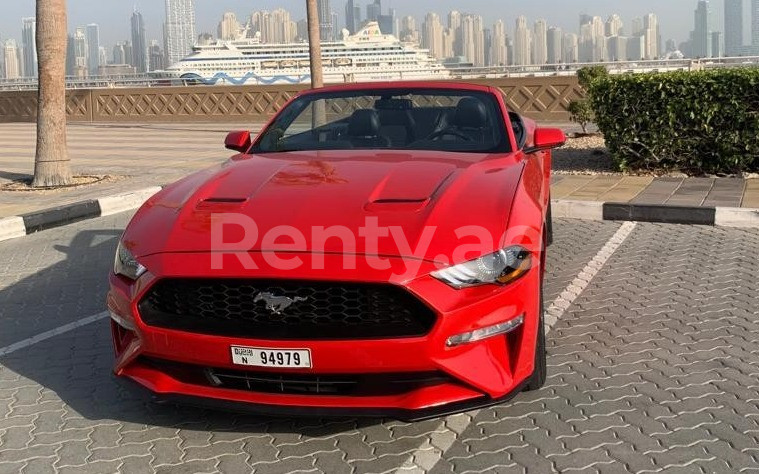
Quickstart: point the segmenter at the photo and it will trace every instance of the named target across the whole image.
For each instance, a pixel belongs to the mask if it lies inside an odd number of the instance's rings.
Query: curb
[[[552,214],[554,218],[566,218],[601,221],[629,221],[717,226],[722,227],[759,228],[759,209],[720,207],[698,207],[651,205],[587,201],[553,200],[552,205]],[[107,216],[139,208],[143,203],[163,188],[159,186],[113,196],[84,201],[17,216],[0,218],[0,241],[21,237],[37,232],[93,218]]]
[[[552,205],[552,215],[556,218],[568,218],[603,221],[629,221],[676,224],[703,225],[725,227],[752,228],[759,228],[759,209],[723,207],[695,207],[620,203],[585,201],[553,200]]]
[[[0,218],[0,241],[21,237],[41,231],[89,219],[106,216],[139,208],[149,198],[163,188],[161,187],[151,187],[127,193],[90,200],[83,201],[16,216]]]

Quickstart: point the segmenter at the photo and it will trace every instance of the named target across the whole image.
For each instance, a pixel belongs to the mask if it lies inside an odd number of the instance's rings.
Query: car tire
[[[547,376],[547,363],[546,340],[546,335],[544,319],[544,314],[545,310],[544,306],[543,289],[543,278],[541,275],[540,290],[540,303],[538,327],[538,332],[535,351],[534,370],[525,388],[525,391],[533,391],[542,388],[545,383]]]

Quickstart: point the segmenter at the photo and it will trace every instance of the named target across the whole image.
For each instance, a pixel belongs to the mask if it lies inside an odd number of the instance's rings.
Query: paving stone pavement
[[[759,310],[756,299],[759,282],[759,232],[688,226],[640,224],[548,334],[550,379],[542,391],[521,394],[509,404],[447,419],[443,430],[439,419],[410,424],[391,420],[269,419],[183,407],[159,406],[125,388],[110,375],[112,356],[106,321],[98,321],[0,358],[0,473],[33,472],[232,472],[314,472],[337,473],[394,472],[431,437],[455,436],[442,459],[424,467],[434,472],[733,472],[759,470],[759,351],[755,334],[759,328]],[[0,347],[103,310],[105,279],[118,236],[129,216],[119,215],[76,224],[0,244]],[[556,243],[549,251],[546,300],[555,298],[620,227],[614,223],[560,220],[555,223]]]

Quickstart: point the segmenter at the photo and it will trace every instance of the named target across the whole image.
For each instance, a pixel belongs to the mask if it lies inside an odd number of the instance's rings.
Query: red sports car
[[[503,93],[488,86],[431,82],[339,85],[305,92],[287,103],[254,140],[248,132],[230,132],[225,146],[240,153],[219,166],[189,176],[157,193],[138,211],[124,233],[117,250],[108,299],[116,358],[114,372],[151,390],[158,399],[242,409],[271,414],[362,415],[418,419],[499,403],[522,391],[540,388],[547,376],[542,291],[546,246],[551,242],[550,188],[551,150],[566,140],[559,129],[537,128],[534,122],[508,110]]]

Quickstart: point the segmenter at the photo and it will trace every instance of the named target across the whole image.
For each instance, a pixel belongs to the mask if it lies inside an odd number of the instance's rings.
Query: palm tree
[[[67,43],[67,31],[66,0],[36,0],[36,42],[39,74],[36,151],[33,187],[66,185],[71,183],[72,178],[66,140],[66,111],[65,66]]]

